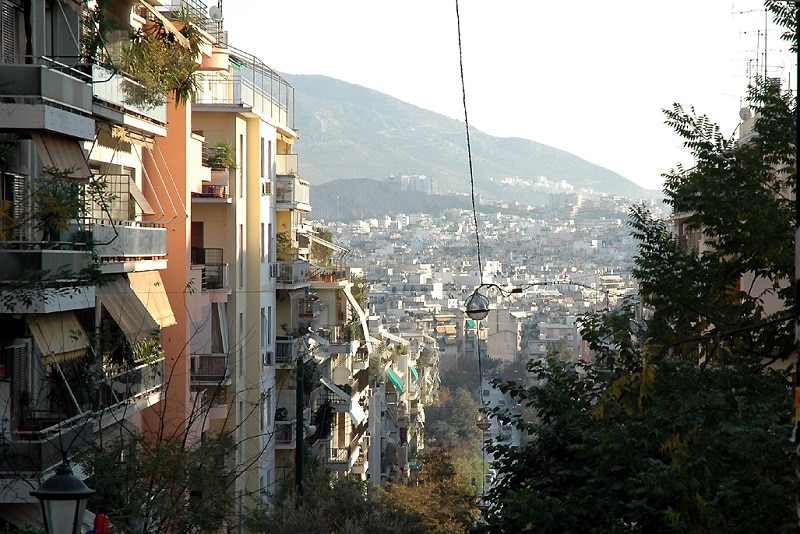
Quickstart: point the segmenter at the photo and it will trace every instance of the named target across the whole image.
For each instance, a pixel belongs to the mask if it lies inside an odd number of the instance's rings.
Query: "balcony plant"
[[[185,40],[179,38],[159,20],[149,21],[144,27],[133,34],[130,43],[122,48],[122,53],[119,59],[119,70],[131,77],[136,83],[126,82],[122,85],[126,93],[126,103],[150,109],[163,105],[169,95],[178,105],[190,102],[198,88],[196,74],[198,66],[196,59],[199,55],[202,36],[195,23],[186,10],[182,10],[174,16],[173,21],[180,34]]]
[[[214,145],[209,152],[209,156],[206,161],[206,164],[213,169],[218,170],[232,170],[236,168],[235,159],[235,153],[233,148],[227,140],[221,140]]]
[[[278,261],[292,261],[298,259],[299,249],[293,243],[289,232],[280,232],[276,234],[276,256]]]

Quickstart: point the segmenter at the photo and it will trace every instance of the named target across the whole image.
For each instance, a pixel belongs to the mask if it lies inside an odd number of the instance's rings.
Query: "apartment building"
[[[0,241],[0,318],[5,326],[0,337],[0,441],[4,450],[0,460],[0,518],[16,525],[39,521],[39,507],[30,493],[66,459],[121,426],[143,427],[147,410],[159,407],[164,395],[165,360],[162,340],[177,322],[163,278],[167,264],[169,226],[187,215],[179,194],[171,188],[172,176],[149,173],[148,161],[161,157],[159,142],[167,135],[168,104],[135,98],[138,82],[109,67],[120,42],[133,32],[155,27],[174,34],[177,30],[147,4],[116,1],[105,15],[118,30],[105,35],[104,47],[93,47],[84,4],[4,1],[0,5],[0,33],[3,37],[0,58],[2,160],[0,170],[2,203]]]

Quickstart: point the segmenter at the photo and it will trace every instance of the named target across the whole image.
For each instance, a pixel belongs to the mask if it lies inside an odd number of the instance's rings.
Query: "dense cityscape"
[[[538,206],[475,193],[471,169],[468,207],[420,210],[410,201],[378,216],[335,218],[347,197],[325,198],[326,217],[315,217],[313,176],[305,176],[297,117],[306,111],[289,82],[255,54],[233,47],[218,6],[188,0],[67,2],[6,0],[0,6],[0,322],[0,532],[53,533],[273,532],[435,534],[457,532],[787,532],[795,530],[795,331],[796,95],[771,79],[753,78],[735,135],[726,139],[707,118],[677,104],[664,115],[695,161],[664,174],[663,200],[629,198],[538,177],[493,179],[493,188],[557,185]],[[437,178],[394,170],[368,179],[423,196],[428,207],[457,193],[437,190]],[[785,30],[794,30],[794,6],[768,6]]]

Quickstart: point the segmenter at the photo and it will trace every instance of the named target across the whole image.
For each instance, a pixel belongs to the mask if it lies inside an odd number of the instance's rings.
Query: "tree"
[[[264,507],[249,516],[247,528],[255,532],[301,532],[327,534],[398,534],[406,532],[402,525],[388,515],[379,489],[365,482],[342,476],[337,476],[322,469],[315,469],[308,472],[304,482],[305,491],[301,500],[293,493],[287,494],[284,499],[275,501],[271,509]]]
[[[594,362],[569,363],[554,357],[527,366],[538,379],[533,387],[505,382],[499,385],[538,415],[532,419],[503,416],[529,437],[524,448],[500,443],[491,447],[500,458],[498,480],[490,492],[486,523],[477,530],[488,532],[640,531],[645,532],[786,532],[795,530],[795,483],[790,436],[792,396],[788,372],[780,369],[793,352],[794,236],[794,121],[793,99],[771,83],[759,80],[747,99],[755,112],[754,133],[743,142],[725,138],[709,119],[677,104],[664,113],[697,162],[690,170],[680,167],[666,175],[665,198],[683,224],[684,233],[674,237],[666,222],[655,219],[643,206],[632,209],[630,224],[638,245],[634,274],[640,283],[641,303],[627,301],[621,308],[582,317],[581,333],[595,355]],[[642,318],[642,306],[653,313]]]
[[[391,516],[404,526],[403,534],[442,534],[460,532],[466,532],[475,522],[478,512],[473,488],[463,482],[457,473],[451,449],[445,446],[435,446],[427,449],[420,459],[421,469],[416,473],[417,484],[408,486],[400,484],[387,484],[384,488],[385,499]]]

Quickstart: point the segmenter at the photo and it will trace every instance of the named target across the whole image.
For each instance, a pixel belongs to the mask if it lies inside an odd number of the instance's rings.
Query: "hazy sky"
[[[662,110],[677,102],[706,114],[727,132],[734,133],[750,73],[763,72],[765,49],[770,77],[781,77],[795,88],[796,61],[765,14],[760,0],[673,0],[666,2],[571,0],[459,0],[468,117],[471,127],[495,136],[526,138],[561,149],[614,171],[643,186],[660,190],[662,174],[679,163],[692,164],[679,139],[663,122]],[[416,105],[463,121],[455,0],[297,0],[288,2],[223,0],[223,16],[231,44],[257,56],[276,71],[293,74],[321,74],[373,89]]]

